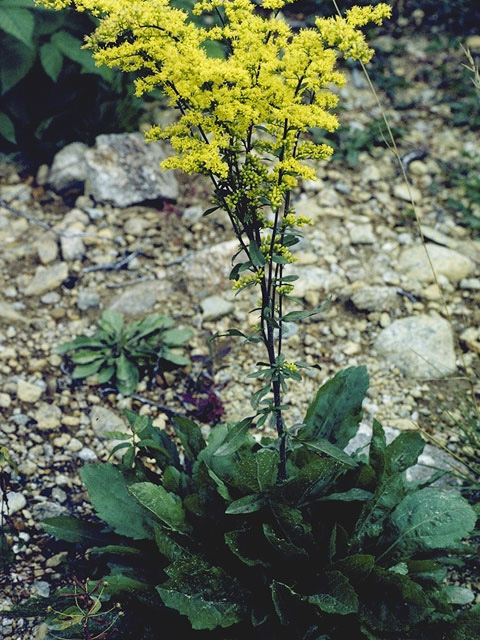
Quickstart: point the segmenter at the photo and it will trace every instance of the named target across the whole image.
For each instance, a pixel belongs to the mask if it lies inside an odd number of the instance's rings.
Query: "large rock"
[[[323,268],[315,266],[301,266],[297,267],[294,263],[290,268],[286,269],[285,273],[298,275],[299,279],[293,283],[294,287],[292,295],[297,297],[304,298],[308,292],[329,292],[336,291],[344,285],[344,281],[340,275]]]
[[[94,404],[90,414],[90,418],[92,427],[97,436],[101,439],[106,439],[105,433],[111,431],[115,431],[127,434],[131,434],[131,429],[123,419],[111,410]],[[105,444],[107,449],[111,451],[116,445],[121,443],[121,440],[116,440],[108,439]],[[125,452],[122,448],[113,454],[117,459],[121,459]]]
[[[17,311],[10,305],[1,301],[0,302],[0,323],[4,322],[8,324],[26,322],[28,322],[28,319]]]
[[[47,267],[42,266],[38,266],[32,279],[24,291],[24,295],[29,296],[42,294],[55,289],[68,278],[68,268],[66,262],[60,262]]]
[[[394,322],[380,333],[375,343],[376,352],[397,368],[407,377],[418,378],[441,378],[456,372],[456,363],[453,334],[449,324],[446,320],[438,316],[428,316],[422,315],[404,318]]]
[[[159,165],[167,156],[164,145],[160,142],[146,143],[142,134],[137,133],[101,135],[97,137],[95,146],[85,153],[87,177],[86,184],[86,193],[94,198],[97,202],[110,203],[119,207],[125,207],[148,200],[161,198],[175,200],[178,195],[178,185],[173,171],[163,172]]]
[[[426,246],[435,271],[437,275],[443,275],[451,281],[458,281],[468,277],[475,270],[475,264],[471,259],[451,249],[431,243],[427,243]],[[399,258],[398,267],[399,272],[403,272],[411,278],[417,280],[424,282],[434,282],[433,274],[423,245],[418,245],[404,250]]]
[[[128,287],[111,302],[108,308],[113,311],[131,317],[141,316],[150,313],[158,301],[164,300],[172,293],[172,285],[167,279],[156,279],[154,280],[142,282]]]
[[[229,314],[233,311],[234,307],[233,303],[220,296],[214,295],[215,296],[210,296],[201,301],[202,312],[204,321],[209,321],[217,319]]]
[[[356,291],[350,296],[353,303],[358,310],[371,312],[380,311],[390,311],[398,305],[398,297],[396,287],[380,286],[366,286]]]
[[[86,174],[85,153],[88,146],[81,142],[73,142],[65,147],[55,155],[48,177],[48,182],[55,190],[60,191],[81,185],[86,181]]]

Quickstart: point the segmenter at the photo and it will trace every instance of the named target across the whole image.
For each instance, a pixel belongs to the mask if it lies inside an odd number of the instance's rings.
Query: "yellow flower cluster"
[[[249,286],[260,283],[264,275],[264,270],[260,270],[253,273],[248,274],[240,277],[233,283],[232,288],[235,291],[239,291]]]
[[[294,373],[298,372],[298,367],[295,363],[286,361],[288,362],[284,362],[283,366],[283,370],[284,369],[289,372]]]
[[[164,168],[177,168],[189,173],[200,172],[230,185],[230,195],[241,193],[234,205],[234,213],[242,220],[242,208],[259,208],[265,200],[274,208],[281,206],[286,192],[297,184],[298,178],[314,178],[315,171],[300,161],[310,158],[323,159],[333,152],[327,145],[298,141],[310,126],[332,131],[339,125],[336,116],[329,111],[337,105],[337,97],[328,89],[331,84],[342,85],[346,79],[336,68],[337,49],[345,55],[367,61],[372,55],[359,28],[370,22],[379,23],[391,13],[386,3],[371,7],[354,7],[343,17],[317,19],[315,28],[305,28],[294,33],[278,11],[291,0],[201,0],[193,3],[193,15],[208,13],[212,15],[203,27],[186,11],[174,7],[169,0],[36,0],[47,7],[60,9],[73,4],[78,11],[88,11],[98,18],[98,29],[87,39],[87,46],[92,49],[97,63],[140,73],[136,83],[137,96],[159,88],[182,113],[179,122],[163,129],[154,126],[147,137],[151,140],[168,137],[176,153],[163,163]],[[224,49],[224,57],[214,57],[208,53],[212,40]]]

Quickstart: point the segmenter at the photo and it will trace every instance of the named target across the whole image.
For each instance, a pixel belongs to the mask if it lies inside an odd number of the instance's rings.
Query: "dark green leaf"
[[[471,603],[475,599],[475,595],[471,589],[465,587],[449,585],[450,586],[446,586],[444,590],[447,596],[450,603],[457,605],[465,605]]]
[[[254,240],[251,240],[248,249],[249,256],[253,265],[256,267],[260,267],[264,266],[266,261],[264,256],[261,252],[258,246]]]
[[[122,474],[114,465],[107,463],[101,464],[86,464],[80,471],[80,476],[86,487],[91,501],[99,517],[114,529],[116,533],[135,539],[151,539],[153,535],[151,521],[147,513],[128,492],[126,482]]]
[[[25,77],[32,67],[35,59],[35,52],[20,41],[12,37],[4,36],[2,39],[2,57],[0,67],[0,77],[1,93],[4,94],[12,88]]]
[[[0,29],[6,32],[23,43],[29,48],[33,48],[33,43],[32,38],[34,27],[34,18],[32,12],[27,9],[15,7],[7,7],[0,5]]]
[[[302,548],[294,544],[279,536],[271,525],[264,523],[263,526],[263,532],[267,541],[271,544],[275,551],[283,557],[283,558],[293,562],[300,562],[308,560],[309,554]]]
[[[12,120],[4,113],[0,111],[0,135],[8,141],[15,145],[16,142],[15,129]]]
[[[258,541],[252,536],[251,532],[240,530],[236,530],[225,533],[224,538],[228,547],[242,562],[248,566],[259,566],[268,567],[270,564],[260,557],[258,550]]]
[[[317,607],[322,611],[326,613],[340,615],[349,615],[357,612],[359,605],[357,594],[348,579],[338,571],[327,571],[321,577],[315,594],[310,595],[307,599],[309,603]]]
[[[186,522],[185,515],[181,502],[172,494],[166,491],[163,486],[158,485],[148,482],[142,482],[131,485],[128,490],[143,506],[149,510],[166,525],[175,531],[182,532],[188,531],[188,526]]]
[[[98,384],[103,384],[107,382],[111,379],[115,372],[115,367],[113,366],[107,366],[105,367],[104,367],[98,372],[96,376]]]
[[[346,446],[350,439],[356,434],[362,415],[362,402],[365,396],[369,381],[366,367],[352,367],[340,372],[320,388],[308,409],[304,421],[305,427],[299,430],[298,437],[309,440],[325,439],[342,449]]]
[[[257,511],[266,505],[265,496],[258,494],[251,495],[245,496],[232,502],[226,510],[225,513],[230,515],[250,513]]]
[[[309,311],[293,311],[288,313],[281,318],[282,322],[294,322],[316,315],[324,310],[330,304],[330,299],[329,299],[319,307]]]
[[[189,358],[173,351],[169,349],[165,349],[162,353],[162,358],[178,366],[186,366],[190,364]]]
[[[357,488],[353,488],[345,492],[333,493],[328,495],[324,497],[320,498],[320,501],[340,501],[344,502],[359,501],[367,501],[373,497],[373,493]]]
[[[386,461],[386,437],[382,426],[375,418],[373,421],[373,429],[369,455],[369,463],[376,473],[378,480],[382,477],[385,469]]]
[[[124,575],[120,573],[117,573],[106,576],[106,581],[105,592],[107,594],[114,595],[122,593],[143,592],[151,589],[150,585],[142,582],[130,576]]]
[[[171,579],[156,588],[166,606],[170,607],[187,616],[193,629],[198,630],[205,629],[212,630],[218,627],[227,628],[243,619],[245,598],[234,578],[228,576],[220,569],[216,567],[210,567],[197,558],[191,560],[177,561],[170,565],[166,571]]]
[[[201,450],[205,448],[205,441],[199,426],[194,422],[188,418],[179,416],[175,416],[173,419],[175,432],[177,435],[184,449],[186,454],[191,460],[195,460]]]
[[[184,560],[189,558],[191,554],[172,538],[169,532],[166,531],[165,528],[156,524],[154,525],[155,539],[159,552],[171,562],[178,560]]]
[[[105,360],[102,356],[101,358],[88,364],[80,365],[75,366],[72,373],[72,378],[84,378],[97,373],[104,364]]]
[[[307,447],[308,449],[319,452],[331,457],[345,465],[347,468],[354,469],[358,464],[347,454],[341,449],[332,444],[327,440],[319,438],[314,441],[301,440],[302,445]]]
[[[108,554],[115,555],[126,555],[130,556],[135,555],[142,555],[142,551],[134,547],[127,546],[121,545],[107,545],[100,547],[93,547],[89,549],[90,553],[98,555]]]
[[[120,392],[126,395],[134,392],[137,386],[139,379],[139,371],[135,363],[128,359],[123,351],[116,361],[116,371],[117,385]]]

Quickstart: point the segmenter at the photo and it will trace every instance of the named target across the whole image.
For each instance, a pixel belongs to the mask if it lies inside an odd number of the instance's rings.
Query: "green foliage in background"
[[[150,315],[139,321],[125,325],[121,314],[106,310],[102,315],[97,331],[91,337],[83,335],[76,338],[72,341],[59,346],[55,352],[62,354],[73,352],[71,359],[75,365],[72,374],[73,378],[84,378],[95,375],[97,382],[101,384],[112,381],[120,393],[128,395],[134,392],[139,381],[141,372],[151,375],[161,374],[163,371],[189,364],[190,360],[179,351],[191,337],[192,333],[189,329],[171,329],[175,322],[165,315]]]
[[[368,378],[364,366],[341,371],[321,388],[307,410],[303,423],[290,432],[288,440],[288,480],[278,481],[279,439],[263,437],[260,442],[249,434],[252,418],[218,426],[205,443],[198,425],[186,418],[173,418],[180,452],[163,430],[153,428],[148,417],[132,416],[139,455],[116,466],[110,464],[86,465],[80,472],[96,512],[108,529],[65,516],[44,522],[44,529],[58,538],[91,547],[90,554],[108,559],[105,592],[121,601],[126,599],[135,613],[135,637],[156,637],[138,626],[142,623],[166,635],[183,632],[185,618],[193,630],[185,637],[218,639],[335,640],[353,639],[388,640],[460,638],[474,640],[478,625],[479,606],[463,614],[460,604],[472,595],[443,584],[449,563],[448,552],[462,553],[460,542],[473,529],[477,516],[465,500],[454,493],[406,482],[405,471],[417,462],[425,444],[418,433],[404,432],[387,446],[383,427],[375,421],[368,457],[360,451],[348,456],[343,449],[358,429]],[[130,638],[127,616],[119,637]]]
[[[69,11],[51,12],[34,5],[33,0],[0,0],[0,151],[11,153],[20,150],[28,155],[32,161],[46,161],[66,143],[78,140],[92,144],[97,134],[132,130],[137,125],[141,103],[128,88],[132,81],[126,76],[105,68],[96,66],[89,52],[82,49],[84,36],[94,30],[95,22],[90,16]]]

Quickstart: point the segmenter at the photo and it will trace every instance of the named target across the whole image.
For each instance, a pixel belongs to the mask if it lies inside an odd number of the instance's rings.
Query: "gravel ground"
[[[75,558],[42,533],[39,523],[43,518],[63,514],[85,515],[92,512],[76,471],[86,461],[107,459],[109,445],[101,433],[122,418],[121,409],[130,408],[151,416],[160,428],[168,422],[155,403],[183,412],[188,408],[181,398],[185,375],[167,376],[168,386],[139,384],[135,398],[125,398],[88,380],[83,385],[71,379],[69,366],[55,352],[55,346],[94,328],[102,309],[112,308],[136,319],[147,313],[169,313],[178,325],[194,329],[190,355],[198,357],[189,373],[194,379],[205,365],[208,337],[215,331],[253,326],[257,319],[248,311],[257,304],[248,291],[234,298],[227,279],[233,239],[223,215],[200,216],[208,206],[208,185],[203,179],[177,176],[178,194],[175,203],[155,202],[121,208],[95,201],[75,186],[59,194],[49,186],[48,166],[33,175],[5,162],[0,167],[0,197],[7,206],[0,207],[0,445],[6,445],[18,467],[9,484],[11,529],[7,537],[16,561],[0,580],[0,605],[8,606],[34,594],[46,598]],[[308,371],[301,385],[292,385],[285,399],[291,406],[286,419],[291,423],[301,420],[309,400],[322,382],[346,366],[366,364],[372,381],[365,404],[365,425],[375,417],[387,426],[403,430],[418,425],[446,443],[453,440],[443,429],[447,410],[458,416],[460,396],[469,388],[464,378],[469,375],[479,395],[478,356],[480,349],[479,272],[480,244],[448,198],[462,201],[462,190],[447,183],[445,168],[478,161],[480,132],[452,125],[452,112],[439,82],[430,85],[427,75],[445,64],[461,65],[461,56],[448,50],[428,52],[426,40],[398,42],[390,58],[397,77],[405,78],[408,88],[401,92],[402,108],[388,108],[391,123],[403,131],[398,144],[410,177],[425,236],[451,316],[450,326],[438,289],[428,269],[404,183],[395,159],[382,142],[360,152],[355,167],[340,159],[321,166],[319,182],[306,184],[296,195],[297,211],[311,216],[315,222],[298,249],[294,272],[301,274],[297,291],[311,307],[332,296],[326,312],[292,329],[286,340],[286,352],[319,367]],[[215,378],[228,421],[244,416],[257,383],[244,379],[262,352],[231,339],[221,344],[227,355],[214,361]],[[342,92],[342,121],[360,131],[381,115],[362,76],[353,71],[351,83]],[[46,628],[30,620],[2,620],[0,636],[6,640],[44,639]],[[131,257],[123,268],[105,268],[127,256]],[[387,50],[391,43],[383,38],[377,45]],[[470,576],[467,581],[478,588],[478,576]]]

